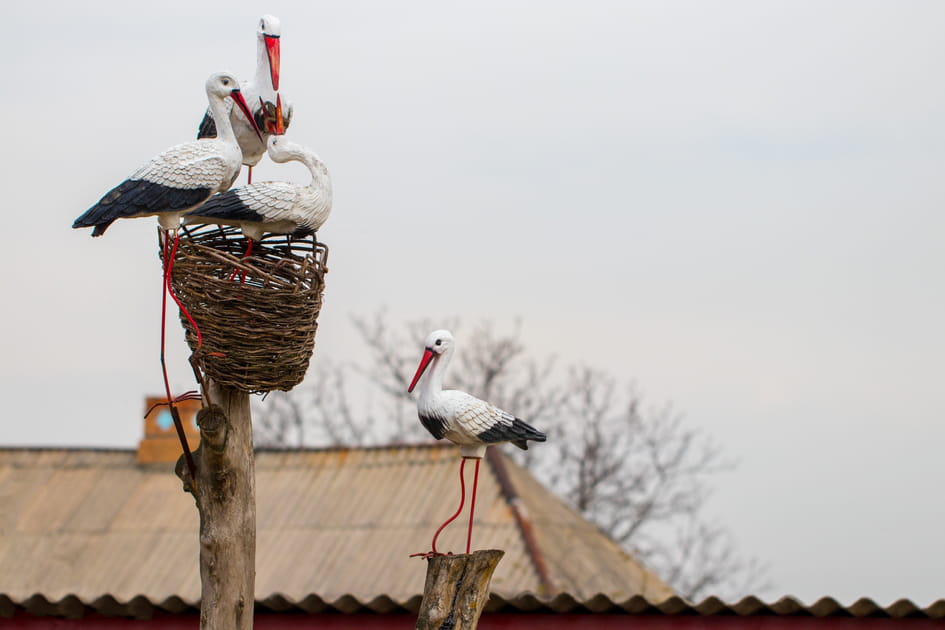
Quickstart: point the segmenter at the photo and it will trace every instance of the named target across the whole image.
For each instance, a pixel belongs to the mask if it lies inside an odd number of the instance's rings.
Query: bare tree
[[[464,344],[449,375],[450,387],[468,391],[516,414],[550,434],[548,443],[513,455],[557,493],[663,577],[684,597],[697,598],[709,593],[736,596],[763,585],[764,572],[756,560],[740,557],[725,528],[703,517],[714,478],[734,468],[734,462],[723,457],[721,448],[703,433],[688,426],[681,415],[669,405],[650,409],[634,386],[621,387],[611,375],[575,364],[560,374],[553,357],[538,361],[526,352],[517,322],[510,333],[500,333],[487,321],[461,334]],[[306,381],[305,391],[279,396],[257,412],[266,440],[285,445],[291,435],[298,444],[368,444],[431,439],[417,420],[413,398],[405,392],[421,353],[420,341],[434,328],[445,327],[461,331],[462,322],[412,322],[393,331],[382,311],[369,319],[353,318],[353,326],[372,354],[368,366],[333,365]],[[349,400],[374,402],[353,410]],[[349,379],[358,381],[354,396]]]
[[[574,506],[666,579],[683,596],[692,599],[711,593],[736,595],[765,586],[763,569],[756,560],[742,558],[723,526],[705,521],[703,514],[713,480],[718,474],[733,470],[736,463],[723,457],[721,448],[703,433],[687,426],[683,417],[669,405],[645,409],[641,395],[633,387],[619,388],[614,378],[592,368],[577,366],[569,370],[567,393],[560,412],[547,417],[546,425],[556,438],[546,445],[534,471]]]
[[[317,444],[331,446],[364,444],[372,441],[377,432],[375,417],[352,409],[347,391],[351,368],[343,364],[335,364],[328,361],[320,361],[311,377],[307,379],[305,385],[290,392],[273,392],[254,402],[254,441],[257,446],[268,447],[285,447]]]

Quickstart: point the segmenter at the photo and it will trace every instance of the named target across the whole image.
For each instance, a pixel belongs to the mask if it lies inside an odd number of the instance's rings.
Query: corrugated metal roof
[[[199,598],[197,511],[168,464],[138,465],[132,451],[41,449],[0,449],[0,592],[6,595],[0,607],[119,609],[131,605],[142,609],[194,607]],[[258,452],[256,456],[257,524],[257,599],[300,608],[409,609],[422,591],[426,564],[409,554],[427,551],[435,528],[455,510],[458,494],[458,457],[455,448],[439,446]],[[539,593],[543,598],[561,594],[581,603],[602,594],[611,601],[624,601],[638,594],[648,601],[662,601],[673,594],[667,586],[505,456],[497,455],[491,466],[485,459],[480,474],[473,547],[504,549],[506,553],[492,580],[493,593],[502,601],[513,602],[523,593]],[[465,521],[461,518],[442,533],[437,547],[458,552],[465,548]],[[518,520],[494,473],[496,465],[505,468],[521,510]],[[534,546],[527,548],[521,530],[523,514],[533,530]],[[545,562],[549,580],[542,581],[536,568],[536,554]]]
[[[169,464],[137,465],[133,451],[42,449],[0,449],[0,596],[0,616],[9,617],[19,612],[46,616],[79,617],[90,613],[144,619],[160,613],[197,613],[199,604],[197,513],[191,497],[183,491]],[[257,508],[257,612],[417,613],[426,565],[408,554],[428,550],[433,531],[456,507],[459,460],[451,447],[425,446],[380,448],[258,452],[256,458]],[[474,546],[507,550],[495,576],[487,611],[513,613],[595,613],[655,615],[863,617],[945,619],[945,599],[923,608],[906,599],[883,607],[865,597],[845,607],[828,596],[808,605],[788,596],[770,604],[750,596],[730,605],[712,596],[695,605],[673,595],[669,589],[594,527],[544,489],[535,479],[502,455],[501,462],[528,520],[555,590],[545,593],[508,501],[490,465],[481,468]],[[465,529],[460,522],[443,531],[441,548],[464,549]]]
[[[871,599],[862,598],[846,607],[827,596],[807,605],[792,597],[785,597],[769,604],[754,597],[747,597],[736,603],[725,603],[713,596],[695,604],[674,596],[657,603],[638,595],[618,602],[600,594],[580,601],[564,593],[549,599],[526,593],[512,598],[492,594],[484,613],[647,615],[673,617],[679,616],[726,617],[787,617],[901,619],[922,619],[945,620],[945,599],[941,599],[923,608],[906,599],[901,599],[883,608]],[[176,597],[153,601],[141,595],[124,601],[108,595],[85,601],[71,594],[55,601],[38,594],[22,600],[15,600],[0,594],[0,617],[11,617],[21,612],[36,616],[50,616],[76,618],[95,613],[110,617],[149,618],[160,613],[181,614],[195,614],[199,612],[198,602],[188,602]],[[298,600],[274,594],[255,603],[256,614],[279,613],[418,614],[421,599],[419,594],[401,603],[381,594],[366,602],[348,594],[331,601],[312,594]]]

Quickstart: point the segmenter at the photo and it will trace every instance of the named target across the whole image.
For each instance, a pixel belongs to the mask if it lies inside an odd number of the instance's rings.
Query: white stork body
[[[213,195],[230,187],[241,169],[242,155],[228,118],[222,115],[226,108],[225,99],[230,96],[248,118],[252,121],[235,77],[225,72],[211,75],[205,84],[211,111],[222,117],[218,138],[199,140],[174,146],[155,157],[102,197],[100,201],[75,220],[72,228],[95,227],[91,236],[101,236],[115,219],[157,215],[161,227],[166,230],[176,229],[183,214],[202,204]]]
[[[247,238],[259,241],[266,232],[299,236],[311,234],[317,231],[329,216],[332,205],[332,186],[327,168],[312,151],[294,143],[282,136],[271,136],[268,141],[268,152],[273,161],[283,163],[294,160],[303,163],[311,172],[311,182],[307,185],[285,182],[264,182],[246,185],[215,196],[202,206],[190,212],[185,218],[185,223],[213,223],[238,226]]]
[[[418,413],[421,423],[437,439],[445,438],[460,446],[463,457],[482,457],[488,445],[510,442],[523,449],[528,449],[527,440],[542,442],[546,440],[545,434],[492,404],[460,391],[442,389],[442,379],[454,349],[453,338],[449,331],[439,330],[430,334],[425,341],[424,355],[408,391],[412,391],[427,367],[432,363],[429,375],[421,387],[418,402]]]
[[[227,113],[243,154],[243,163],[251,168],[259,162],[267,149],[266,141],[270,134],[282,134],[291,116],[291,105],[284,103],[279,93],[279,82],[281,58],[280,40],[281,26],[278,18],[265,14],[260,20],[257,32],[257,55],[255,75],[251,80],[243,83],[240,88],[252,113],[257,127],[262,133],[261,138],[254,128],[240,113],[228,108]],[[215,137],[217,117],[208,111],[199,127],[198,138]]]

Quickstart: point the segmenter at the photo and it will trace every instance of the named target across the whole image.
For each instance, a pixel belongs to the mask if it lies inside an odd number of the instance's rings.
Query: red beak
[[[231,96],[237,105],[249,121],[261,142],[264,142],[259,128],[251,111],[247,105],[239,89],[233,89],[231,92]]]
[[[264,35],[264,39],[267,51],[270,68],[271,82],[274,91],[278,92],[279,88],[280,64],[281,59],[280,44],[280,39],[278,36]]]
[[[415,375],[411,383],[408,388],[408,393],[412,392],[423,373],[435,356],[433,352],[429,349],[425,349],[424,353]]]
[[[276,114],[276,128],[274,132],[277,135],[281,135],[285,133],[285,128],[282,105],[281,102],[281,95],[277,93]]]

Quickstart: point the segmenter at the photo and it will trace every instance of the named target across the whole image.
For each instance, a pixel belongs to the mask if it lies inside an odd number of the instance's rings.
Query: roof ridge
[[[97,452],[120,453],[135,453],[136,447],[102,446],[74,446],[40,445],[0,445],[0,452],[12,452],[35,451],[49,452],[56,451],[79,452]]]
[[[503,460],[504,455],[496,448],[486,450],[486,459],[491,468],[498,482],[501,494],[510,507],[524,543],[526,552],[532,563],[540,582],[540,586],[547,596],[551,596],[555,591],[555,587],[543,555],[535,537],[531,522],[528,517],[522,501],[513,483]]]
[[[322,452],[355,451],[368,451],[402,449],[429,450],[454,448],[452,444],[429,441],[422,442],[395,442],[363,445],[349,444],[318,446],[263,446],[254,448],[255,453],[282,453],[301,452],[305,453]],[[75,452],[136,453],[137,447],[130,446],[101,446],[79,445],[0,445],[0,453],[9,452],[37,451],[44,452]]]
[[[455,445],[438,441],[430,441],[417,442],[397,441],[392,442],[372,444],[340,444],[317,446],[258,446],[253,449],[255,453],[290,453],[294,452],[313,453],[351,451],[372,451],[405,449],[420,450],[440,450],[453,449]]]

